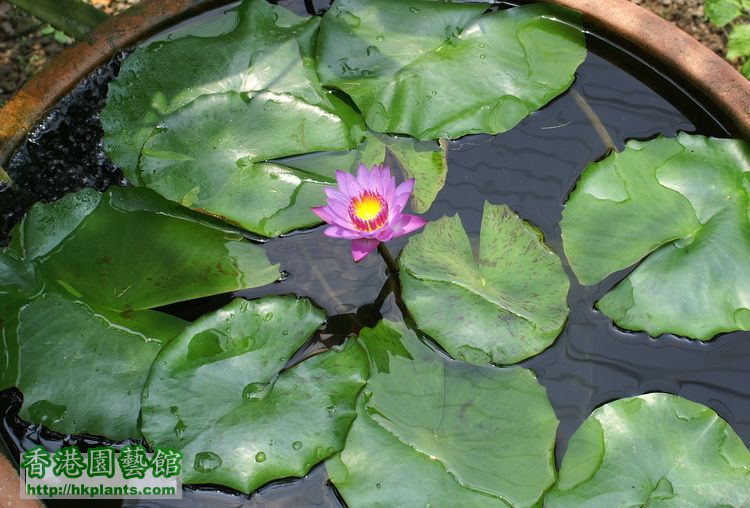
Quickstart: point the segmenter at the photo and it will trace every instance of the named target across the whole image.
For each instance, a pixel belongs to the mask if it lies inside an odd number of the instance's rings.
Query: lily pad
[[[533,5],[487,13],[489,5],[485,3],[457,3],[426,0],[336,0],[323,18],[318,43],[318,72],[324,85],[340,89],[350,95],[363,114],[367,125],[375,131],[410,135],[419,139],[455,138],[472,133],[497,133],[506,131],[569,87],[573,80],[576,69],[587,55],[582,30],[556,20],[560,16],[573,16],[549,6]]]
[[[342,349],[319,354],[283,371],[288,359],[302,346],[326,318],[305,299],[272,296],[252,301],[236,300],[222,309],[199,319],[168,344],[157,357],[144,390],[141,430],[151,446],[179,448],[184,455],[184,483],[219,484],[249,493],[271,480],[292,476],[303,476],[314,465],[342,448],[346,433],[355,415],[355,400],[367,377],[367,360],[357,342],[350,342]]]
[[[555,480],[553,451],[558,421],[542,387],[531,372],[520,367],[502,368],[472,365],[447,359],[429,348],[401,323],[386,322],[362,331],[361,338],[370,358],[371,376],[360,398],[358,413],[342,452],[327,461],[327,467],[332,481],[350,506],[518,506],[537,506],[544,492]]]
[[[140,394],[153,360],[163,343],[177,335],[187,323],[179,319],[156,311],[139,311],[124,316],[52,295],[34,300],[21,310],[18,329],[21,371],[17,385],[24,395],[19,417],[62,433],[102,435],[115,440],[139,437],[137,422],[140,406]],[[50,373],[54,373],[54,379],[50,381]]]
[[[316,76],[312,58],[320,18],[302,18],[263,0],[248,0],[234,10],[230,21],[223,18],[193,28],[175,39],[155,41],[140,48],[124,62],[119,78],[113,83],[103,117],[108,153],[124,170],[131,182],[152,188],[169,199],[268,237],[319,223],[310,208],[318,204],[323,185],[332,182],[315,173],[300,172],[268,160],[310,152],[345,150],[355,147],[364,134],[361,116],[342,100],[323,90]]]
[[[236,231],[166,200],[147,189],[111,187],[104,195],[90,189],[68,195],[54,203],[34,205],[21,223],[12,231],[12,243],[0,252],[0,360],[3,366],[0,376],[0,389],[16,386],[18,375],[18,314],[21,308],[34,299],[52,293],[93,305],[102,313],[105,308],[118,312],[127,320],[137,311],[200,297],[268,284],[279,278],[278,266],[270,264],[262,248],[247,241]]]
[[[428,211],[438,193],[444,186],[448,169],[445,143],[441,142],[424,141],[420,142],[411,138],[399,137],[386,137],[380,134],[379,137],[386,146],[388,152],[393,156],[406,179],[415,178],[415,185],[410,201],[411,209],[415,212],[421,214]]]
[[[624,150],[587,167],[566,205],[561,225],[565,251],[572,268],[582,284],[595,284],[612,273],[638,263],[638,267],[596,305],[622,328],[647,331],[652,337],[669,332],[706,341],[721,332],[750,329],[750,222],[748,215],[750,180],[750,148],[740,140],[722,140],[681,133],[676,139],[659,138],[646,142],[630,141]]]
[[[0,391],[15,386],[18,378],[18,339],[16,330],[18,326],[18,315],[21,309],[27,302],[27,298],[12,288],[0,288]]]
[[[219,18],[196,24],[140,46],[123,62],[118,78],[110,84],[107,104],[102,113],[105,146],[109,155],[133,183],[140,182],[137,167],[142,147],[165,117],[201,96],[231,91],[256,93],[261,91],[284,95],[286,99],[296,99],[295,108],[289,107],[289,124],[295,124],[295,114],[308,108],[328,110],[329,116],[342,115],[355,131],[361,132],[360,119],[353,110],[324,91],[318,81],[312,59],[320,18],[301,18],[282,7],[272,5],[264,0],[246,0],[241,5],[222,14]],[[208,151],[212,151],[211,145],[202,145]],[[196,131],[206,133],[205,126]]]
[[[146,309],[200,297],[268,284],[279,278],[278,266],[270,264],[262,248],[248,242],[238,233],[228,228],[210,224],[189,211],[165,200],[145,189],[111,187],[104,195],[90,189],[71,194],[52,204],[37,204],[29,211],[20,228],[24,261],[34,265],[38,277],[45,282],[46,289],[67,293],[98,306],[124,311]]]
[[[163,120],[160,129],[145,144],[140,166],[143,183],[170,199],[192,208],[211,214],[265,236],[276,236],[287,231],[316,223],[315,217],[308,209],[318,203],[297,204],[299,195],[313,192],[306,187],[327,185],[334,182],[314,173],[302,172],[278,164],[262,162],[281,157],[310,152],[351,148],[355,144],[349,136],[344,122],[321,107],[313,106],[293,96],[262,92],[249,97],[232,92],[202,96]],[[275,217],[289,208],[297,213],[286,213],[284,222]],[[269,221],[275,225],[271,229],[266,225]]]
[[[709,506],[740,507],[750,505],[750,452],[727,423],[709,408],[673,395],[653,393],[612,402],[594,411],[572,437],[561,466],[558,482],[545,498],[544,505],[551,507],[650,506],[703,507]]]
[[[567,317],[566,298],[570,283],[559,259],[544,243],[541,232],[521,219],[506,206],[485,203],[478,257],[473,253],[470,241],[458,216],[444,217],[427,225],[422,233],[412,237],[400,256],[400,274],[404,300],[420,329],[430,335],[453,357],[477,364],[495,363],[512,364],[539,353],[550,345],[559,334]]]

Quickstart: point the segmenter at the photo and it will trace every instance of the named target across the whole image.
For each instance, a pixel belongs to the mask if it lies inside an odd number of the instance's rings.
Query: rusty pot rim
[[[636,55],[665,73],[668,77],[716,107],[716,111],[734,135],[750,140],[750,82],[723,59],[679,28],[628,0],[541,0],[580,12],[585,25],[633,50]],[[235,0],[144,0],[136,5],[109,19],[78,43],[62,51],[41,71],[27,82],[0,110],[0,168],[7,162],[24,138],[45,115],[52,108],[83,79],[109,60],[120,50],[130,47],[168,27],[199,13],[228,4]]]

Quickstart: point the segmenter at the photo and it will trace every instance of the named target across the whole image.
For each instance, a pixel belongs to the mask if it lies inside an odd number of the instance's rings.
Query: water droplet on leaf
[[[221,466],[222,460],[220,456],[215,453],[208,451],[196,454],[194,462],[194,468],[201,472],[209,472],[214,470]]]

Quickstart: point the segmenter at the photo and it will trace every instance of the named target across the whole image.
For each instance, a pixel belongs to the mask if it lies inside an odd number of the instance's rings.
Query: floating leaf
[[[237,224],[251,231],[267,236],[277,236],[284,232],[319,222],[309,209],[315,202],[298,203],[299,195],[313,192],[306,187],[327,185],[334,182],[315,173],[302,172],[277,164],[262,162],[267,160],[302,153],[350,148],[354,145],[341,119],[318,107],[291,96],[262,92],[246,98],[236,93],[204,95],[163,120],[159,131],[145,144],[140,165],[143,183],[170,199]],[[291,207],[296,213],[287,213],[283,222],[275,216]]]
[[[544,507],[655,506],[704,507],[710,506],[737,507],[750,505],[750,453],[728,424],[709,408],[673,395],[654,393],[610,402],[593,412],[571,438],[561,466],[558,482],[545,498]]]
[[[241,235],[227,228],[212,225],[186,210],[157,196],[145,189],[111,187],[104,195],[90,189],[71,194],[52,204],[35,204],[21,224],[22,246],[26,262],[33,263],[40,278],[45,281],[47,289],[55,289],[99,306],[120,310],[146,309],[181,301],[271,283],[279,277],[278,267],[269,263],[262,248],[245,241]]]
[[[516,367],[502,369],[489,366],[476,366],[445,359],[420,342],[418,338],[400,323],[382,322],[373,329],[364,329],[360,335],[371,361],[371,376],[360,398],[358,412],[343,451],[327,461],[329,475],[349,506],[536,506],[545,491],[555,480],[553,456],[557,420],[545,393],[530,371]]]
[[[478,259],[473,253],[470,241],[458,216],[445,217],[427,225],[422,233],[411,238],[400,257],[403,298],[419,327],[435,339],[454,357],[477,364],[488,363],[511,364],[541,352],[553,342],[562,328],[567,316],[566,299],[569,283],[559,258],[544,243],[540,232],[522,220],[506,206],[485,203]]]
[[[283,95],[315,110],[322,108],[328,111],[330,116],[342,116],[354,131],[350,135],[355,138],[361,130],[359,116],[348,107],[324,91],[319,84],[312,59],[320,18],[301,18],[282,7],[272,5],[264,0],[247,0],[237,7],[224,13],[218,18],[193,25],[163,39],[143,44],[123,62],[118,78],[110,83],[107,103],[102,115],[106,149],[112,159],[133,183],[139,183],[137,165],[142,147],[165,117],[201,96],[231,91],[256,93],[262,91]],[[287,119],[290,124],[295,124],[300,105],[298,109],[289,109]],[[196,130],[205,136],[206,128],[201,124]],[[211,145],[202,145],[209,152]]]
[[[387,143],[387,148],[397,161],[399,166],[402,170],[406,179],[415,178],[414,190],[410,200],[412,210],[417,213],[424,213],[428,211],[438,193],[444,186],[448,169],[444,143],[418,142],[408,138],[392,138],[392,141]]]
[[[707,341],[720,332],[750,329],[750,223],[748,216],[748,190],[750,186],[750,153],[746,144],[737,140],[723,140],[681,134],[675,139],[659,138],[646,142],[630,141],[624,150],[586,168],[564,209],[561,225],[565,251],[571,266],[582,284],[595,284],[610,274],[640,262],[639,266],[596,305],[622,328],[646,331],[653,336],[671,332]]]
[[[566,89],[573,82],[575,70],[587,55],[581,30],[554,19],[562,12],[549,6],[533,5],[483,14],[490,7],[484,3],[456,3],[425,0],[336,0],[322,19],[318,45],[318,71],[323,84],[340,89],[350,95],[364,115],[367,125],[374,131],[407,134],[420,139],[456,138],[469,133],[497,133],[506,131]]]
[[[18,376],[18,311],[30,301],[50,293],[57,293],[95,306],[117,311],[128,319],[137,311],[190,299],[268,284],[279,278],[278,266],[270,264],[262,248],[248,242],[237,232],[166,200],[146,189],[112,187],[104,195],[90,189],[68,195],[51,204],[36,203],[14,231],[11,244],[0,252],[0,361],[4,367],[0,379],[0,389],[15,386]],[[102,411],[99,407],[90,406],[92,411]]]
[[[222,309],[199,319],[168,344],[157,357],[144,390],[141,431],[151,445],[179,448],[184,455],[184,483],[220,484],[248,493],[271,480],[306,474],[312,466],[342,448],[346,432],[355,416],[354,402],[367,377],[367,363],[363,350],[353,341],[340,350],[320,354],[282,371],[291,355],[304,344],[326,317],[307,300],[288,297],[267,297],[255,301],[236,300]]]
[[[21,309],[27,302],[27,298],[15,290],[7,288],[0,288],[5,290],[5,292],[0,291],[0,391],[15,386],[18,378],[18,340],[17,336],[18,316]]]
[[[41,424],[50,429],[62,433],[103,435],[116,440],[139,437],[137,422],[140,405],[140,394],[152,362],[163,343],[177,335],[186,323],[169,315],[153,311],[142,311],[121,315],[55,296],[49,296],[32,301],[21,310],[18,329],[21,371],[17,385],[23,394],[23,405],[18,415],[25,420]],[[50,380],[50,373],[54,373],[54,379]]]
[[[122,167],[131,181],[154,189],[167,198],[267,237],[319,223],[309,209],[319,203],[323,185],[332,182],[318,174],[301,172],[267,160],[322,150],[345,150],[355,147],[363,135],[362,119],[350,106],[322,89],[316,75],[312,58],[320,18],[300,18],[285,9],[260,0],[248,0],[231,12],[232,23],[223,20],[207,27],[200,25],[177,38],[158,41],[142,47],[124,62],[120,78],[113,83],[103,116],[108,154]]]

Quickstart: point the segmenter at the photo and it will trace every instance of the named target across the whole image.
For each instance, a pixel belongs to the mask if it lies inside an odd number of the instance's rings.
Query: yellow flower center
[[[371,191],[367,190],[351,200],[349,207],[349,215],[355,228],[360,231],[371,232],[379,229],[386,224],[388,217],[388,209],[387,204],[381,196]]]
[[[383,208],[381,200],[374,196],[365,194],[359,199],[354,199],[352,204],[355,215],[361,220],[368,221],[376,218]]]

